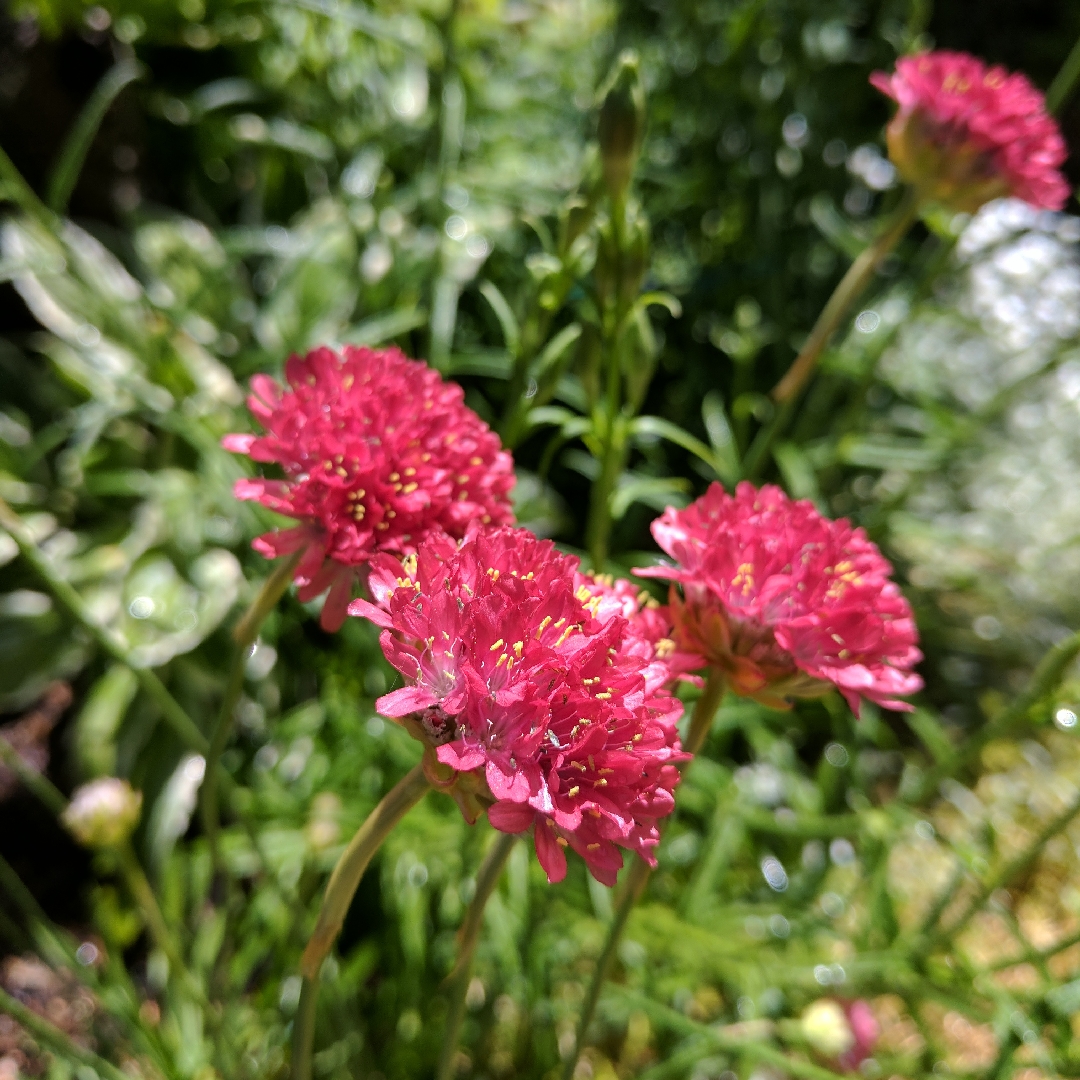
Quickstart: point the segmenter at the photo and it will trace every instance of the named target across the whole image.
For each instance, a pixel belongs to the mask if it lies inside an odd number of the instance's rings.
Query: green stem
[[[330,877],[316,924],[301,960],[301,972],[310,979],[316,977],[340,930],[356,889],[370,861],[392,829],[423,796],[429,787],[422,765],[418,764],[388,792],[360,827],[339,859]]]
[[[300,961],[300,969],[311,999],[309,1007],[314,1012],[318,977],[323,963],[340,931],[358,885],[371,860],[393,828],[430,788],[422,766],[418,764],[387,793],[360,827],[339,859],[330,877],[316,923]],[[308,1021],[294,1024],[292,1047],[292,1080],[306,1080],[310,1075],[314,1030],[314,1017]]]
[[[168,958],[177,974],[194,987],[200,997],[205,998],[192,976],[187,972],[143,870],[129,844],[116,850],[119,862],[132,893],[140,907],[152,937]],[[68,802],[59,790],[45,777],[26,766],[6,741],[0,737],[0,756],[6,765],[17,771],[20,778],[49,811],[60,818],[68,807]],[[22,893],[20,901],[38,920],[47,926],[47,918],[6,862],[0,875],[4,879],[15,878]]]
[[[615,991],[627,1005],[642,1011],[657,1025],[686,1036],[699,1036],[707,1039],[721,1051],[745,1056],[775,1067],[783,1075],[790,1075],[801,1080],[842,1080],[842,1075],[787,1054],[760,1038],[739,1033],[737,1028],[729,1031],[692,1020],[679,1011],[654,1001],[642,993],[618,986]]]
[[[454,1073],[454,1061],[465,1010],[465,1002],[472,969],[473,958],[478,941],[486,905],[496,886],[506,862],[518,838],[516,834],[503,833],[499,835],[488,851],[477,874],[475,892],[459,933],[458,958],[449,977],[450,1001],[437,1075],[437,1080],[452,1080]]]
[[[579,1057],[586,1044],[588,1029],[592,1022],[603,986],[630,913],[643,892],[652,868],[637,855],[630,867],[600,956],[594,968],[578,1020],[573,1050],[564,1063],[562,1080],[571,1080]],[[695,704],[684,748],[691,754],[698,752],[705,741],[726,688],[726,680],[722,672],[715,668],[710,670],[702,693]]]
[[[0,736],[0,761],[16,774],[21,783],[55,816],[59,817],[67,807],[67,801],[61,792],[41,773],[34,769],[25,762],[7,740]]]
[[[615,431],[619,419],[608,415],[600,462],[601,472],[592,486],[586,534],[586,547],[589,552],[594,573],[602,573],[607,562],[612,524],[611,498],[624,462],[624,450],[620,433]]]
[[[714,668],[709,671],[701,694],[695,703],[687,736],[683,744],[683,750],[693,755],[699,753],[711,729],[713,719],[726,691],[726,678],[721,670]]]
[[[1071,96],[1080,80],[1080,40],[1077,40],[1058,73],[1054,79],[1046,94],[1046,107],[1048,112],[1052,114],[1059,113]]]
[[[602,989],[630,913],[643,892],[651,872],[649,865],[639,856],[634,857],[623,886],[622,893],[609,927],[602,951],[596,963],[582,1007],[575,1033],[574,1048],[563,1064],[562,1080],[572,1080],[581,1051],[585,1048],[588,1029],[592,1022]]]
[[[0,1010],[10,1016],[41,1044],[67,1061],[90,1067],[107,1080],[130,1080],[129,1076],[98,1055],[74,1042],[69,1036],[0,988]]]
[[[907,232],[916,219],[919,206],[918,197],[914,189],[909,189],[877,238],[858,255],[830,297],[794,362],[772,392],[773,399],[779,403],[798,397],[812,374],[822,352],[851,307],[861,295],[880,264]]]
[[[936,793],[940,781],[973,760],[990,741],[1009,736],[1018,724],[1023,721],[1030,709],[1054,690],[1062,680],[1066,671],[1080,653],[1080,633],[1075,633],[1057,644],[1044,655],[1024,690],[1004,709],[978,732],[966,741],[963,747],[953,757],[929,770],[906,801],[918,803]]]
[[[772,397],[779,408],[772,419],[758,434],[745,457],[744,475],[750,478],[757,476],[775,439],[785,430],[794,412],[795,407],[825,348],[853,305],[863,293],[881,263],[908,231],[917,217],[919,206],[918,195],[913,188],[906,191],[900,203],[887,221],[878,237],[857,256],[831,295],[791,367],[772,391]]]
[[[293,1023],[292,1036],[292,1059],[290,1065],[290,1080],[312,1080],[312,1056],[311,1052],[314,1042],[314,1032],[318,991],[317,980],[305,976],[302,980],[301,993]]]
[[[47,586],[54,597],[75,621],[81,625],[111,658],[132,670],[144,691],[159,707],[165,720],[185,744],[196,752],[205,755],[210,743],[152,670],[135,666],[128,655],[126,644],[114,633],[96,621],[75,589],[57,573],[37,546],[22,519],[0,498],[0,524],[14,539],[24,559]]]
[[[205,779],[202,788],[201,811],[203,827],[208,839],[215,868],[219,866],[218,834],[220,829],[218,787],[220,759],[231,733],[236,705],[242,691],[246,664],[251,647],[256,640],[262,625],[288,587],[301,554],[299,551],[276,565],[247,610],[233,630],[235,649],[225,693],[206,756]]]
[[[52,213],[39,198],[20,173],[4,150],[0,147],[0,201],[6,199],[16,204],[26,213],[37,220],[51,232],[56,232],[58,222]]]
[[[982,906],[998,888],[1003,887],[1023,872],[1037,859],[1048,842],[1067,828],[1080,814],[1080,794],[1060,814],[1049,822],[1023,851],[1005,863],[983,883],[977,895],[971,899],[958,919],[946,929],[933,936],[930,942],[931,947],[952,940],[964,929]]]
[[[186,967],[179,948],[172,935],[149,882],[129,843],[117,849],[117,855],[124,878],[141,912],[151,938],[168,959],[172,972],[204,1008],[209,1004],[202,987]]]

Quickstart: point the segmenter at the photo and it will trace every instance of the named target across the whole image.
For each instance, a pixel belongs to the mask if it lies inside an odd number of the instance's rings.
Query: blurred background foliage
[[[0,279],[0,488],[56,571],[127,644],[132,668],[154,668],[206,733],[223,692],[231,623],[269,571],[248,543],[273,517],[230,494],[245,465],[218,447],[221,434],[243,428],[243,383],[318,342],[394,343],[464,383],[469,404],[515,444],[518,520],[572,550],[585,550],[589,490],[601,469],[588,427],[605,222],[595,202],[595,91],[623,47],[638,50],[649,111],[634,187],[645,297],[624,376],[637,412],[614,491],[609,569],[625,571],[653,550],[646,525],[662,506],[736,478],[772,407],[767,397],[844,269],[899,193],[880,138],[888,110],[866,76],[919,45],[968,49],[1050,84],[1080,33],[1080,9],[1064,0],[971,5],[917,0],[680,0],[620,5],[599,0],[121,0],[24,0],[0,9],[0,145],[55,216],[4,174]],[[579,1077],[825,1076],[791,1020],[819,996],[872,998],[884,1034],[865,1075],[1076,1075],[1080,1068],[1080,893],[1077,889],[1078,683],[1047,684],[1005,713],[1044,651],[1076,629],[1080,588],[1080,273],[1077,219],[998,202],[970,221],[929,219],[889,261],[758,475],[865,526],[893,560],[920,617],[928,689],[912,717],[852,716],[831,697],[782,714],[730,699],[684,783],[647,897],[633,917]],[[211,1009],[203,1011],[150,940],[117,866],[82,854],[10,774],[0,808],[2,985],[140,1076],[280,1077],[300,988],[295,965],[327,872],[364,815],[420,755],[402,730],[373,713],[391,678],[371,628],[353,619],[332,637],[292,597],[269,619],[248,662],[236,737],[223,762],[238,782],[217,876],[194,813],[202,766],[135,675],[93,647],[0,533],[0,700],[9,744],[65,791],[93,775],[125,775],[145,794],[137,849]],[[433,1072],[455,939],[491,829],[465,826],[451,802],[432,794],[404,820],[363,882],[322,988],[315,1075],[390,1080]],[[611,911],[611,896],[573,862],[566,884],[553,889],[520,843],[488,907],[457,1068],[462,1077],[550,1076],[573,1046],[573,1023]],[[76,1075],[4,1029],[2,1050],[29,1071]],[[1060,113],[1071,146],[1080,139],[1080,101]]]

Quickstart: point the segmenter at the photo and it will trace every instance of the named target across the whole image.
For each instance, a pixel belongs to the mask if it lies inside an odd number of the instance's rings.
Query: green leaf
[[[631,437],[652,436],[662,438],[678,445],[700,459],[719,475],[721,470],[717,467],[717,456],[709,446],[675,424],[660,417],[646,415],[635,418],[629,425]]]
[[[504,379],[509,379],[512,370],[513,362],[511,355],[506,350],[478,350],[464,354],[452,354],[445,368],[446,373],[454,376],[471,375]]]
[[[690,482],[682,477],[651,477],[627,472],[623,474],[610,500],[611,513],[614,520],[621,519],[633,503],[640,502],[660,512],[666,509],[669,505],[685,506],[689,500]]]
[[[926,746],[937,764],[949,763],[955,756],[955,747],[945,732],[937,718],[925,710],[919,709],[911,713],[905,714],[907,724]]]
[[[642,294],[635,300],[633,311],[644,311],[651,306],[660,306],[666,308],[675,319],[681,317],[682,311],[681,302],[674,296],[669,293],[661,291],[653,291]]]
[[[853,259],[867,246],[865,241],[858,237],[847,220],[837,210],[831,198],[826,193],[819,193],[810,202],[810,219],[825,239],[841,252]]]
[[[116,772],[116,736],[138,688],[137,677],[130,668],[119,664],[111,666],[93,686],[74,724],[74,740],[76,755],[81,769],[87,777],[110,775]]]
[[[844,463],[866,468],[883,469],[900,469],[914,472],[929,471],[938,467],[941,457],[939,450],[921,440],[850,436],[842,439],[837,448],[837,459]]]
[[[530,411],[527,421],[527,427],[534,428],[553,425],[561,427],[572,420],[578,420],[585,419],[572,411],[560,406],[541,406]]]
[[[820,505],[821,493],[818,485],[816,473],[810,460],[803,448],[791,442],[784,442],[774,448],[773,454],[789,494],[798,499],[809,499]]]
[[[78,116],[64,144],[47,186],[46,200],[49,208],[59,214],[64,213],[88,152],[105,114],[123,89],[141,76],[143,68],[133,60],[123,60],[112,67],[100,80]]]
[[[539,379],[549,371],[562,357],[566,352],[581,336],[582,328],[579,323],[571,323],[563,329],[550,340],[535,362],[532,368],[532,373],[535,378]]]
[[[738,481],[741,471],[737,446],[728,418],[722,395],[716,390],[711,390],[705,396],[702,403],[702,419],[710,442],[713,448],[715,460],[714,469],[726,486],[731,487]]]
[[[521,342],[520,327],[518,321],[505,297],[495,284],[488,280],[483,280],[479,286],[479,291],[488,303],[499,322],[506,348],[512,357],[516,357],[520,351]]]

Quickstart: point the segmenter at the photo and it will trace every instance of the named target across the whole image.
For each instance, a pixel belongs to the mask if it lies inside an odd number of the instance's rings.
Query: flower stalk
[[[391,831],[404,816],[427,792],[429,784],[422,765],[417,765],[401,779],[379,803],[358,830],[340,858],[332,873],[315,926],[301,959],[301,972],[306,978],[315,979],[341,928],[357,887],[372,858]]]
[[[501,833],[489,849],[477,874],[475,892],[458,935],[458,956],[454,967],[447,979],[450,995],[450,1002],[436,1080],[452,1080],[454,1073],[454,1063],[465,1010],[467,990],[472,970],[472,963],[479,937],[486,905],[496,886],[517,838],[517,834]]]
[[[388,792],[360,827],[338,861],[330,878],[314,929],[300,961],[300,968],[304,980],[292,1041],[292,1080],[305,1080],[310,1077],[314,1032],[314,1015],[318,978],[323,963],[340,931],[358,885],[371,860],[393,828],[430,788],[422,765],[417,765]]]
[[[875,240],[857,256],[827,302],[794,362],[772,392],[771,397],[778,405],[798,398],[813,372],[824,349],[850,309],[863,293],[873,275],[886,257],[906,234],[917,217],[920,203],[914,188],[909,188]]]
[[[634,859],[629,869],[600,955],[595,966],[576,1026],[574,1048],[564,1062],[562,1080],[571,1080],[595,1012],[601,992],[628,918],[643,892],[651,873],[651,867],[639,856]],[[722,672],[714,669],[709,672],[703,692],[695,704],[684,749],[691,754],[696,754],[704,743],[726,688],[726,680]]]
[[[218,834],[220,829],[219,794],[219,764],[233,727],[235,709],[243,687],[246,663],[262,625],[288,588],[301,554],[297,552],[279,561],[232,632],[235,649],[226,689],[206,756],[206,772],[201,794],[201,815],[204,830],[207,836],[215,867],[219,866]]]

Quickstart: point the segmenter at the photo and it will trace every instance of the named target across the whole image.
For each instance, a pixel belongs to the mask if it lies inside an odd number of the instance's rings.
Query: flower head
[[[898,110],[887,130],[889,154],[900,175],[928,197],[955,210],[972,212],[992,198],[1011,195],[1040,208],[1059,210],[1064,204],[1070,191],[1059,169],[1068,154],[1056,122],[1046,111],[1044,97],[1022,74],[1010,73],[1000,66],[988,67],[975,57],[960,52],[938,51],[898,59],[894,73],[875,72],[870,78],[873,85],[898,103]]]
[[[860,999],[843,1003],[829,998],[814,1000],[799,1018],[803,1036],[813,1049],[823,1056],[833,1060],[845,1071],[855,1071],[862,1062],[870,1056],[880,1034],[880,1026],[869,1004]]]
[[[651,527],[658,545],[679,564],[635,570],[639,575],[666,578],[682,586],[682,596],[672,589],[672,607],[678,646],[726,673],[733,691],[781,708],[791,696],[816,696],[836,685],[857,715],[861,697],[893,709],[911,708],[896,698],[920,690],[923,681],[910,670],[922,657],[916,646],[917,634],[909,605],[889,577],[892,568],[864,533],[843,520],[829,522],[808,501],[792,501],[775,485],[757,489],[743,481],[731,497],[717,483],[685,510],[668,509]]]
[[[62,816],[62,820],[77,841],[87,847],[95,849],[115,847],[128,839],[139,821],[142,803],[142,793],[134,790],[126,780],[112,777],[104,777],[78,787]]]
[[[460,545],[434,537],[401,563],[385,555],[373,559],[369,585],[375,603],[358,599],[349,610],[385,627],[380,642],[389,661],[405,678],[407,686],[383,696],[376,704],[382,715],[399,718],[428,746],[429,777],[453,790],[469,818],[486,806],[492,825],[514,834],[532,827],[537,856],[552,882],[566,875],[565,846],[577,850],[598,880],[611,885],[622,862],[618,846],[638,853],[651,862],[658,839],[657,820],[671,811],[681,754],[675,727],[682,705],[662,687],[671,676],[659,666],[671,643],[662,610],[647,606],[623,584],[599,582],[578,572],[577,561],[520,529],[473,527]]]
[[[501,524],[513,521],[508,494],[514,482],[512,460],[492,431],[463,402],[463,391],[420,362],[409,360],[400,351],[345,346],[340,353],[326,347],[287,360],[285,389],[263,374],[253,379],[249,408],[265,429],[264,435],[226,435],[225,448],[282,467],[284,480],[244,479],[234,486],[237,498],[254,500],[299,522],[295,528],[263,535],[253,545],[269,559],[302,550],[296,573],[301,600],[311,600],[330,587],[321,620],[326,629],[337,629],[343,622],[357,572],[380,550],[408,555],[432,531],[461,537],[472,520]]]

